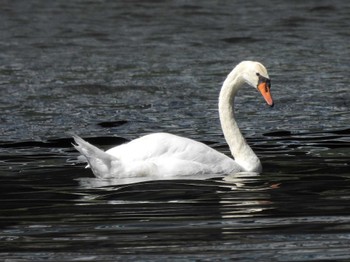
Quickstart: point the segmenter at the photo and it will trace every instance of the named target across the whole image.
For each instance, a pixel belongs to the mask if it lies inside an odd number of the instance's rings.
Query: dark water
[[[350,257],[350,121],[349,104],[350,4],[346,1],[262,1],[258,2],[240,1],[37,1],[2,1],[0,5],[0,120],[0,185],[1,203],[0,258],[4,261],[230,261],[348,261]],[[237,100],[237,117],[242,131],[263,162],[264,172],[259,176],[242,175],[225,179],[162,181],[150,181],[120,186],[93,178],[92,172],[76,162],[77,153],[72,148],[70,134],[77,133],[105,149],[150,132],[164,131],[186,136],[207,143],[221,152],[229,153],[218,124],[217,98],[221,83],[231,68],[242,60],[257,60],[265,64],[270,73],[275,104],[273,109],[267,108],[259,95],[250,88],[241,91]]]

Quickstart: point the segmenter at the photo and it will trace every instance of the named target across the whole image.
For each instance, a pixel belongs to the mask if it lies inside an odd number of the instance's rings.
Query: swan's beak
[[[274,103],[271,95],[270,88],[269,84],[268,83],[264,81],[265,82],[260,82],[258,86],[258,89],[264,98],[267,104],[272,107],[274,106]]]

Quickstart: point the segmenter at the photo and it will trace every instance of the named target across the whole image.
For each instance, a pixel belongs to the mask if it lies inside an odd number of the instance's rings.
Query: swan
[[[104,179],[124,179],[138,177],[165,179],[173,177],[200,177],[206,174],[219,175],[226,175],[244,171],[261,173],[262,169],[261,162],[242,135],[234,117],[234,98],[240,88],[246,83],[260,91],[267,104],[272,107],[274,103],[270,91],[271,83],[266,69],[261,63],[253,61],[243,61],[238,64],[228,75],[223,84],[219,96],[219,117],[224,136],[234,159],[200,142],[168,133],[154,133],[140,137],[129,142],[104,151],[92,145],[76,135],[72,135],[75,142],[74,146],[86,159],[95,176]]]

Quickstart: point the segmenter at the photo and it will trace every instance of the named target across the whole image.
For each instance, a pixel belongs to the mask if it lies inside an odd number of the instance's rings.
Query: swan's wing
[[[214,157],[222,157],[220,153],[202,143],[186,138],[166,133],[154,133],[149,135],[144,136],[108,150],[106,152],[118,158],[133,161],[141,161],[153,158],[164,157],[168,157],[172,156],[184,160],[196,160],[203,163],[206,159],[201,158]]]
[[[222,173],[226,172],[239,171],[240,169],[239,165],[232,159],[224,154],[217,151],[202,143],[186,138],[166,133],[154,133],[131,141],[131,142],[115,147],[108,150],[106,152],[127,163],[149,161],[157,165],[157,167],[167,173],[189,173],[193,174],[194,170],[201,171],[200,173],[212,172],[215,173]]]
[[[167,178],[185,176],[195,176],[209,174],[226,174],[241,171],[240,167],[234,160],[202,143],[189,139],[165,133],[155,133],[134,140],[130,142],[113,148],[105,152],[76,136],[74,138],[76,143],[75,148],[83,154],[88,161],[93,172],[97,177],[104,178],[115,178],[142,177]]]

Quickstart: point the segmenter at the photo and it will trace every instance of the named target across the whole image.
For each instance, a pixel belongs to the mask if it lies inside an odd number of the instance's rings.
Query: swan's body
[[[246,142],[239,129],[234,119],[233,104],[235,95],[241,86],[246,83],[257,88],[262,94],[269,105],[273,107],[273,103],[270,92],[270,81],[266,70],[264,66],[258,62],[244,61],[237,65],[227,77],[223,84],[219,98],[219,112],[222,129],[226,140],[235,159],[235,160],[217,151],[202,143],[187,138],[165,133],[156,133],[144,136],[127,143],[110,149],[105,152],[90,144],[77,136],[74,137],[76,143],[75,147],[79,152],[85,156],[94,174],[100,178],[111,178],[148,177],[163,178],[212,174],[222,175],[245,171],[261,172],[262,169],[260,161],[253,151]]]

